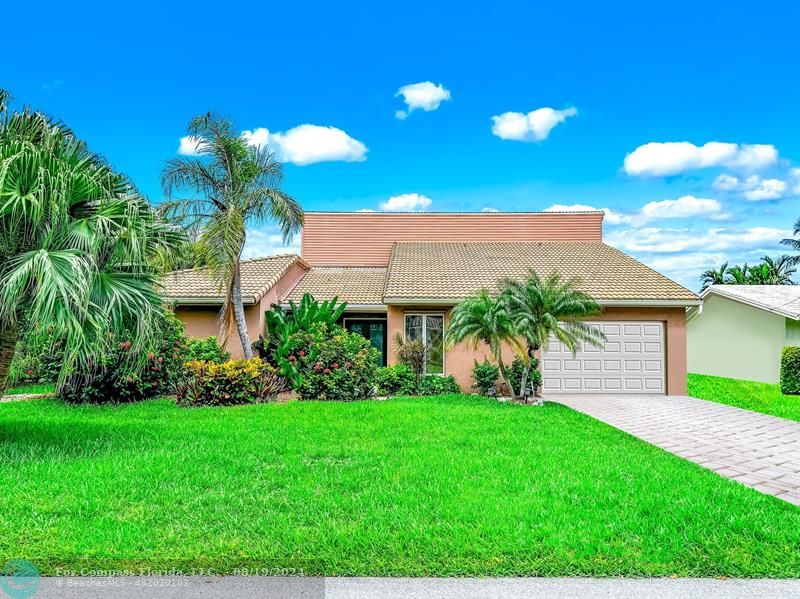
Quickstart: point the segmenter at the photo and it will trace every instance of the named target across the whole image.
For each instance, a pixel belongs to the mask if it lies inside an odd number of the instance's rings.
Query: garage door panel
[[[606,335],[607,340],[602,349],[583,343],[575,356],[561,343],[553,339],[542,360],[543,386],[544,393],[573,393],[577,392],[598,393],[663,393],[665,388],[664,331],[663,323],[650,321],[632,322],[597,322],[592,325]]]

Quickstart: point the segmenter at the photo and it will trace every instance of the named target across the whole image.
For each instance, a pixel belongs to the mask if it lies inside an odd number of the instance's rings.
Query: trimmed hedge
[[[788,346],[783,348],[782,353],[781,361],[780,380],[781,392],[785,394],[800,394],[800,346]]]
[[[418,394],[424,396],[447,394],[458,394],[463,392],[452,375],[447,376],[435,375],[426,375],[421,377],[420,376]]]
[[[383,396],[398,395],[414,395],[416,384],[416,376],[410,367],[404,364],[397,364],[392,366],[378,368],[375,378],[378,394]]]

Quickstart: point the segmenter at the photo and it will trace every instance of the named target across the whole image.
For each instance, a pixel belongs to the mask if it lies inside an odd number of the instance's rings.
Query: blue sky
[[[732,3],[571,3],[492,2],[316,3],[195,3],[180,4],[38,3],[50,26],[7,28],[3,41],[19,54],[0,65],[0,84],[19,100],[58,116],[135,182],[152,201],[160,201],[159,173],[164,161],[177,153],[188,119],[211,108],[225,113],[257,143],[268,143],[285,162],[285,188],[309,210],[407,209],[516,211],[581,206],[607,209],[605,240],[694,289],[700,271],[725,260],[754,262],[764,253],[781,254],[779,243],[800,212],[800,81],[797,77],[796,26],[800,12],[796,3],[765,1],[741,11]],[[250,233],[249,255],[278,251],[280,244],[270,226]],[[29,7],[18,3],[3,9],[7,22],[30,23]]]

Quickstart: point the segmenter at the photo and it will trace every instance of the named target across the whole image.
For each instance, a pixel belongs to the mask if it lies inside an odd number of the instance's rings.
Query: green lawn
[[[54,385],[50,384],[28,384],[14,387],[7,389],[3,394],[9,395],[30,394],[49,394],[54,392]]]
[[[688,374],[688,394],[693,397],[709,400],[780,417],[800,421],[800,395],[785,395],[781,393],[779,385],[774,385],[762,383],[695,374]]]
[[[227,573],[238,567],[283,568],[315,575],[401,575],[800,576],[800,509],[721,477],[559,405],[528,407],[463,396],[348,403],[297,402],[229,408],[179,409],[166,399],[115,407],[70,407],[48,400],[1,404],[0,411],[0,560],[28,558],[45,574],[64,569],[210,568]]]

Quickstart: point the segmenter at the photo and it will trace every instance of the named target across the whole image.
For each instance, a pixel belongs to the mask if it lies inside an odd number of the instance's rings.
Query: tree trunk
[[[5,392],[7,385],[9,371],[11,363],[13,359],[18,336],[18,329],[16,325],[4,327],[0,326],[0,397]]]
[[[241,295],[241,288],[240,271],[237,266],[232,285],[232,293],[233,313],[236,326],[242,346],[245,359],[251,359],[253,355],[248,333],[246,320]]]
[[[535,352],[540,348],[529,346],[527,351],[528,357],[528,361],[523,371],[521,379],[519,396],[524,398],[524,392],[528,381],[528,377],[530,372],[532,359],[535,359]]]
[[[513,387],[508,377],[506,369],[501,356],[499,354],[496,358],[498,365],[500,376],[503,383],[508,388],[513,400],[515,393]]]

